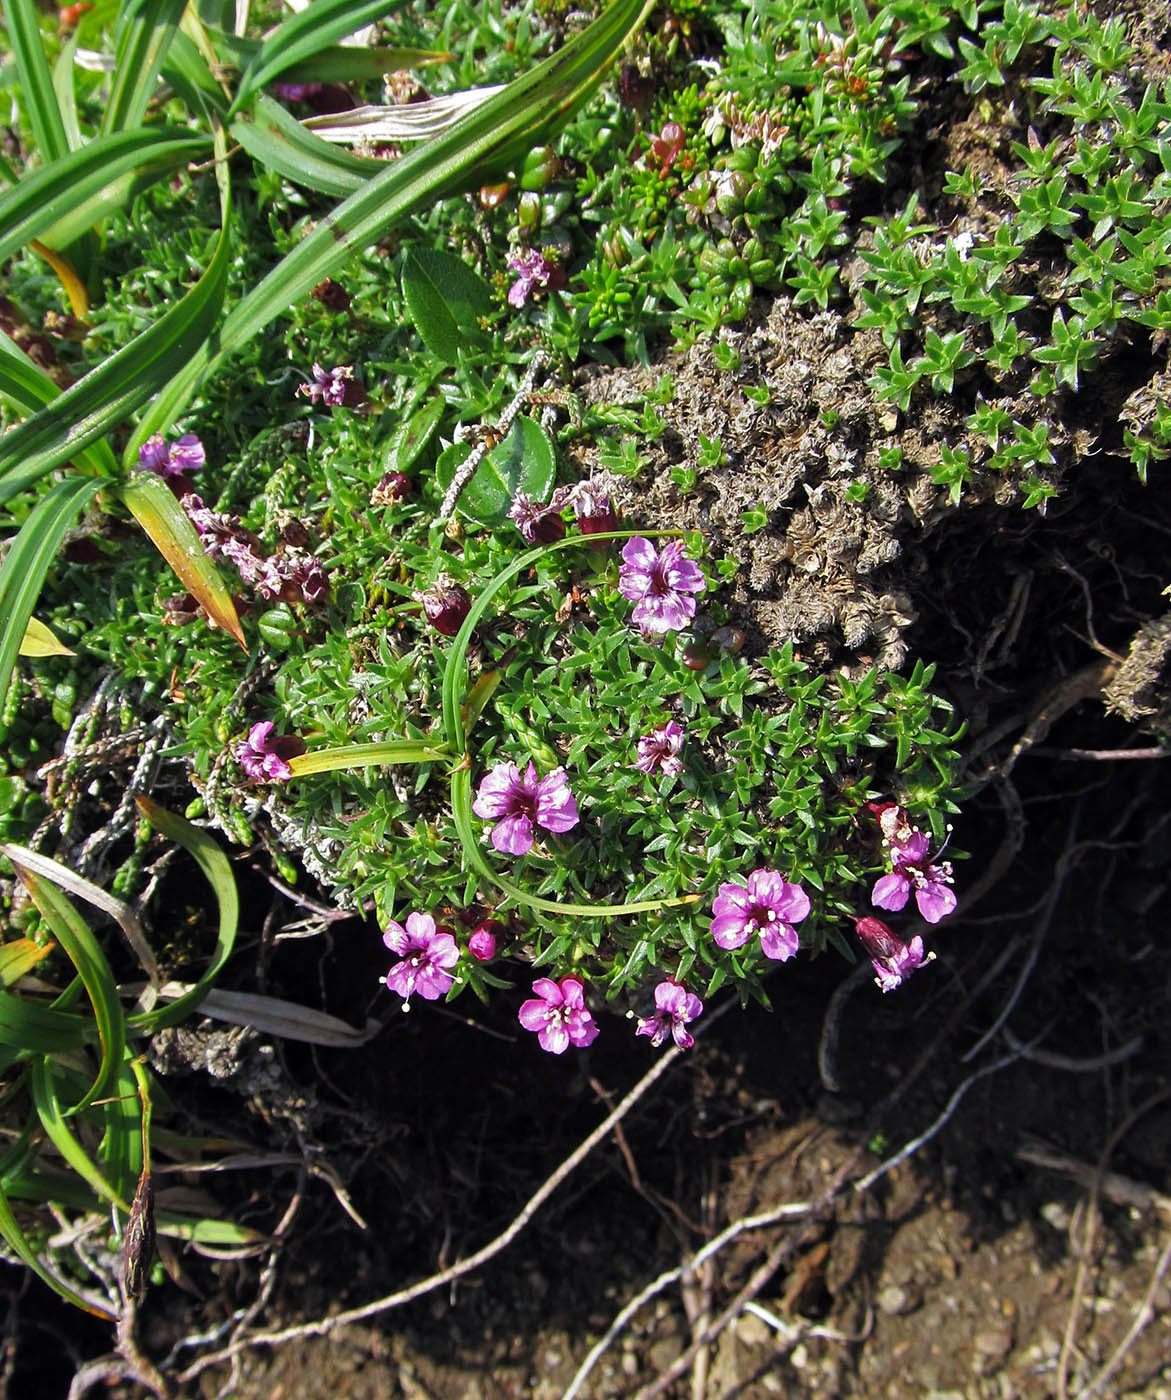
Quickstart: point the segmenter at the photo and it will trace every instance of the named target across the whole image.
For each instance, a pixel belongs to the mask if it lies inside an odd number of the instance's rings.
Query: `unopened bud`
[[[452,637],[458,633],[471,608],[471,599],[466,590],[445,574],[441,574],[432,587],[416,596],[429,623],[442,635]]]

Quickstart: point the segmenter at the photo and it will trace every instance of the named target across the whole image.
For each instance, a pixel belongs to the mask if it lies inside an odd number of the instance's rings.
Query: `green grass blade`
[[[406,155],[375,177],[324,219],[227,317],[213,347],[205,345],[150,406],[136,433],[136,441],[167,427],[179,416],[201,378],[258,334],[269,322],[308,293],[320,280],[337,272],[351,254],[378,241],[405,216],[445,196],[476,186],[491,174],[510,167],[572,116],[593,90],[605,66],[616,55],[653,5],[653,0],[616,0],[598,19],[559,51],[471,112],[440,137]]]
[[[98,138],[25,176],[15,187],[0,196],[0,260],[6,259],[36,238],[57,249],[65,246],[106,214],[126,203],[130,193],[210,152],[211,138],[194,130],[164,127],[133,129]]]
[[[38,152],[45,162],[55,160],[67,154],[69,148],[37,19],[38,11],[32,0],[5,0],[4,13],[7,32],[18,77],[17,89],[23,97]]]
[[[280,81],[290,83],[324,82],[345,84],[375,80],[387,73],[451,61],[455,55],[441,51],[396,47],[366,47],[331,45],[282,71]],[[262,41],[221,32],[210,34],[217,51],[243,71],[262,48]]]
[[[101,1107],[104,1130],[97,1154],[98,1165],[120,1198],[132,1200],[144,1163],[141,1109],[137,1084],[128,1053],[120,1060],[114,1081]]]
[[[183,586],[206,610],[215,625],[229,632],[245,651],[247,646],[232,596],[185,511],[161,478],[145,471],[137,471],[125,485],[115,488],[113,494],[123,502],[170,566]]]
[[[385,162],[359,157],[333,146],[306,129],[277,102],[261,93],[250,109],[239,114],[230,124],[230,134],[256,161],[301,185],[328,195],[343,197],[351,194],[385,169]]]
[[[5,334],[0,331],[0,396],[23,416],[33,413],[57,399],[63,391]],[[73,454],[75,461],[94,474],[114,474],[118,469],[112,450],[104,439]]]
[[[69,149],[73,151],[79,150],[84,143],[78,120],[74,76],[74,58],[78,44],[80,31],[75,29],[62,45],[52,71],[53,86],[58,108]]]
[[[288,760],[294,778],[327,771],[348,770],[371,766],[449,761],[453,755],[442,745],[420,740],[393,740],[383,742],[348,745],[308,752]]]
[[[60,1102],[54,1080],[53,1062],[48,1057],[34,1061],[30,1066],[29,1083],[33,1102],[46,1136],[64,1159],[69,1168],[85,1181],[101,1200],[115,1205],[125,1214],[129,1214],[129,1205],[90,1157],[70,1128]]]
[[[167,1006],[127,1018],[128,1029],[135,1034],[152,1034],[161,1029],[178,1024],[194,1011],[210,989],[232,953],[238,929],[239,903],[234,875],[230,863],[216,842],[205,832],[141,794],[135,798],[139,809],[155,829],[180,845],[194,857],[211,885],[218,906],[219,926],[216,945],[207,968],[191,990]]]
[[[229,102],[222,88],[215,78],[207,60],[193,39],[181,29],[174,36],[161,70],[164,78],[181,98],[192,112],[215,116],[222,120],[226,118]]]
[[[0,1186],[0,1234],[25,1265],[66,1301],[92,1314],[110,1322],[116,1321],[116,1315],[111,1311],[80,1295],[67,1282],[46,1270],[22,1231],[11,1209],[6,1191]]]
[[[50,407],[33,415],[0,440],[0,505],[13,497],[128,417],[197,356],[212,331],[223,300],[230,262],[230,224],[225,210],[225,219],[211,263],[196,285],[147,330],[59,396]]]
[[[12,542],[0,571],[0,707],[4,700],[18,653],[46,575],[58,553],[64,535],[101,487],[101,480],[90,477],[75,476],[57,484],[36,506]]]
[[[4,991],[0,991],[0,1044],[25,1053],[54,1054],[80,1049],[90,1040],[93,1027],[92,1021],[81,1015],[38,1005]]]
[[[380,19],[402,4],[401,0],[313,0],[306,9],[288,18],[265,40],[243,74],[231,111],[233,115],[260,89],[293,66],[306,60],[336,41]]]
[[[102,122],[102,132],[108,133],[139,125],[142,121],[154,92],[159,71],[186,5],[186,0],[131,0],[120,8],[115,35],[115,68]]]
[[[81,977],[92,1005],[101,1048],[101,1060],[97,1076],[84,1096],[65,1115],[81,1112],[107,1092],[126,1053],[125,1020],[113,972],[94,934],[69,899],[50,882],[34,874],[14,860],[14,868],[55,937]]]

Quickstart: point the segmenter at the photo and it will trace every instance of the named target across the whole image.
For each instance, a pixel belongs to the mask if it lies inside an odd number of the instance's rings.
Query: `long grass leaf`
[[[380,742],[348,745],[310,751],[292,758],[288,762],[294,778],[322,772],[340,770],[346,771],[363,767],[399,764],[413,764],[449,760],[452,756],[443,744],[419,740],[392,740]]]
[[[305,9],[285,20],[263,43],[242,76],[231,111],[234,115],[257,91],[296,64],[305,61],[337,40],[365,27],[401,6],[404,0],[313,0]]]
[[[44,580],[59,550],[64,535],[101,487],[101,481],[90,477],[74,476],[56,485],[37,505],[11,543],[0,572],[0,706],[5,698],[16,658]]]
[[[29,173],[13,188],[0,195],[0,259],[6,259],[36,238],[42,238],[50,247],[61,248],[124,200],[132,187],[158,178],[211,151],[211,139],[202,133],[184,128],[162,127],[127,130],[100,137]]]
[[[46,1136],[61,1155],[70,1169],[85,1181],[100,1199],[116,1206],[125,1214],[129,1214],[129,1204],[91,1158],[70,1128],[57,1092],[52,1059],[44,1058],[33,1061],[30,1066],[29,1081],[33,1102]]]
[[[436,199],[468,189],[520,161],[527,151],[568,120],[594,89],[604,69],[652,7],[654,0],[616,0],[600,17],[559,51],[500,91],[433,142],[406,155],[379,174],[326,217],[226,318],[213,346],[205,345],[152,403],[135,434],[138,440],[173,423],[203,376],[251,340],[278,315],[343,265],[351,254],[373,244],[410,212],[430,206]]]
[[[69,150],[78,150],[83,144],[77,113],[74,77],[74,58],[81,31],[76,29],[63,42],[52,72],[52,80],[57,104]]]
[[[239,114],[230,124],[230,133],[255,160],[298,184],[328,195],[344,197],[352,193],[385,169],[385,162],[359,157],[337,150],[320,137],[307,130],[278,103],[261,93],[250,109]]]
[[[226,218],[210,265],[194,287],[149,328],[59,396],[49,408],[35,414],[0,440],[0,505],[23,490],[129,416],[197,356],[213,328],[223,300],[230,263],[230,223]]]
[[[114,1081],[101,1106],[103,1134],[96,1156],[99,1167],[120,1198],[132,1200],[144,1165],[141,1110],[136,1079],[128,1053],[120,1060]]]
[[[18,77],[18,87],[27,110],[37,149],[43,161],[53,161],[67,154],[69,145],[62,120],[38,22],[38,9],[32,0],[5,0],[4,12],[7,32]]]
[[[153,827],[188,851],[198,863],[211,886],[217,902],[219,923],[216,946],[205,972],[190,990],[166,1007],[129,1017],[126,1024],[134,1034],[152,1034],[161,1029],[178,1024],[194,1011],[210,989],[232,953],[238,929],[239,903],[234,874],[227,858],[212,837],[180,816],[165,809],[148,797],[140,795],[135,799],[139,809]]]
[[[0,989],[0,1044],[27,1054],[57,1054],[82,1048],[92,1037],[93,1021],[79,1014],[38,1005]]]
[[[441,51],[399,47],[364,47],[345,45],[333,45],[319,50],[309,57],[282,71],[281,80],[288,83],[322,82],[343,84],[370,81],[390,72],[452,61],[455,55]],[[263,47],[263,41],[215,31],[208,36],[222,57],[243,71]]]
[[[107,133],[138,125],[142,121],[154,92],[158,73],[186,5],[186,0],[130,0],[120,8],[115,34],[115,70],[103,115],[102,130]]]
[[[194,39],[182,27],[174,36],[162,67],[162,75],[191,110],[225,119],[229,104],[229,98],[215,78],[208,60]],[[183,21],[185,27],[197,23],[192,10],[188,9]]]
[[[232,596],[189,518],[173,494],[160,478],[148,472],[138,472],[124,485],[114,489],[114,493],[128,508],[172,569],[183,586],[208,613],[212,623],[230,633],[244,650],[248,650]]]
[[[10,1207],[8,1197],[4,1189],[0,1187],[0,1234],[25,1265],[54,1291],[68,1302],[108,1322],[116,1322],[116,1315],[111,1309],[94,1298],[87,1298],[77,1291],[75,1286],[46,1269],[26,1238]]]
[[[0,395],[23,416],[33,413],[58,398],[62,391],[15,343],[7,334],[0,332]],[[101,440],[74,454],[75,462],[93,473],[113,475],[117,469],[117,463],[107,441]]]
[[[97,1075],[85,1095],[67,1112],[66,1116],[82,1111],[107,1091],[126,1052],[125,1020],[113,972],[95,936],[70,900],[50,882],[33,873],[14,859],[14,868],[55,937],[81,977],[92,1005],[101,1047],[101,1061]]]

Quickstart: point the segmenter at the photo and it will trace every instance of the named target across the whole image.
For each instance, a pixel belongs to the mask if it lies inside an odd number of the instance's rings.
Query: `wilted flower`
[[[657,1048],[670,1035],[681,1049],[690,1049],[694,1043],[693,1037],[686,1029],[687,1024],[697,1019],[702,1013],[703,1005],[699,998],[671,979],[659,983],[653,992],[657,1010],[653,1017],[639,1019],[636,1035],[646,1035]]]
[[[294,548],[265,560],[262,576],[256,580],[257,591],[268,600],[280,599],[286,602],[301,601],[311,603],[319,601],[328,594],[329,584],[322,563],[315,557]]]
[[[877,880],[872,892],[872,901],[876,907],[897,912],[905,907],[913,890],[920,915],[929,923],[935,924],[955,910],[957,902],[956,895],[949,887],[953,878],[951,862],[932,863],[929,837],[917,828],[909,826],[899,807],[879,812],[879,820],[887,840],[893,871]]]
[[[401,996],[407,1010],[411,996],[416,993],[426,1000],[436,1000],[445,995],[455,980],[447,970],[458,962],[459,953],[451,930],[445,926],[437,926],[429,914],[413,912],[407,916],[405,928],[393,920],[389,922],[382,941],[403,960],[391,967],[385,979],[387,987]]]
[[[306,752],[306,745],[298,735],[274,735],[275,725],[270,720],[253,725],[246,741],[236,747],[235,755],[246,775],[254,780],[287,780],[293,776],[288,760]]]
[[[898,987],[917,968],[934,958],[934,953],[925,954],[922,939],[916,935],[908,945],[899,939],[887,925],[872,916],[862,916],[855,919],[856,932],[872,961],[876,974],[876,983],[884,993]]]
[[[577,978],[566,976],[558,982],[547,978],[537,979],[533,984],[534,999],[526,1000],[519,1009],[519,1021],[524,1028],[536,1033],[541,1048],[552,1054],[563,1054],[570,1044],[580,1048],[590,1045],[597,1037],[598,1029],[584,1002],[584,986]]]
[[[328,310],[336,312],[344,312],[349,311],[352,299],[349,293],[338,283],[331,278],[327,277],[315,286],[311,291],[311,295]]]
[[[702,572],[694,562],[683,557],[683,544],[678,541],[668,542],[660,552],[644,537],[634,537],[623,547],[618,589],[627,599],[636,602],[631,619],[644,633],[663,633],[684,628],[695,614],[696,600],[689,595],[704,591],[706,583]]]
[[[578,526],[582,533],[588,535],[603,533],[615,530],[618,525],[618,516],[613,506],[609,492],[604,486],[592,481],[582,481],[570,493]],[[592,547],[603,550],[606,546],[606,541],[595,542]]]
[[[414,489],[414,480],[404,472],[394,471],[384,474],[371,493],[371,504],[382,506],[402,501],[411,495]]]
[[[516,492],[508,516],[516,525],[525,540],[531,544],[551,544],[563,539],[566,533],[566,526],[561,514],[567,504],[568,492],[563,488],[558,488],[554,492],[548,504],[539,503],[528,493],[522,490]]]
[[[358,406],[367,398],[364,386],[354,378],[353,367],[348,365],[335,367],[327,371],[315,361],[313,367],[313,380],[300,385],[297,390],[298,394],[307,397],[315,404],[320,400],[330,407],[344,406],[353,408]]]
[[[678,756],[683,745],[684,731],[676,721],[670,720],[662,727],[639,739],[637,747],[636,769],[649,775],[659,768],[666,775],[679,775],[683,770],[683,762]]]
[[[415,600],[421,603],[428,623],[444,636],[455,637],[466,619],[471,608],[471,599],[466,590],[443,572],[429,589],[414,593]]]
[[[563,833],[578,824],[579,813],[563,767],[538,780],[535,765],[530,761],[523,778],[516,764],[507,762],[496,765],[480,784],[472,810],[478,817],[498,821],[491,834],[491,841],[496,850],[506,854],[525,855],[533,845],[534,822],[550,832]]]
[[[543,289],[552,284],[559,285],[562,271],[539,250],[527,248],[520,248],[508,257],[508,266],[510,270],[519,274],[509,291],[507,299],[509,304],[517,309],[522,309],[534,289]]]
[[[793,926],[807,917],[811,908],[810,899],[800,884],[787,882],[775,871],[763,867],[751,873],[745,886],[729,883],[721,884],[713,904],[712,936],[718,945],[727,950],[739,949],[753,933],[759,934],[763,953],[771,960],[785,961],[795,955],[799,946],[798,934]]]

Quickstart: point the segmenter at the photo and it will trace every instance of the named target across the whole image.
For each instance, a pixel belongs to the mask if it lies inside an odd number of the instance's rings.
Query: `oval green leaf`
[[[488,453],[461,494],[457,508],[464,517],[494,529],[505,521],[517,490],[523,490],[539,502],[548,498],[554,479],[555,467],[553,446],[540,425],[526,417],[518,417],[508,435]],[[439,484],[446,490],[469,451],[467,444],[457,444],[440,455],[436,468]]]
[[[488,283],[473,269],[457,257],[445,251],[419,248],[408,253],[402,280],[404,298],[413,322],[428,349],[448,364],[458,363],[460,349],[483,339],[478,319],[493,310],[493,297]]]

